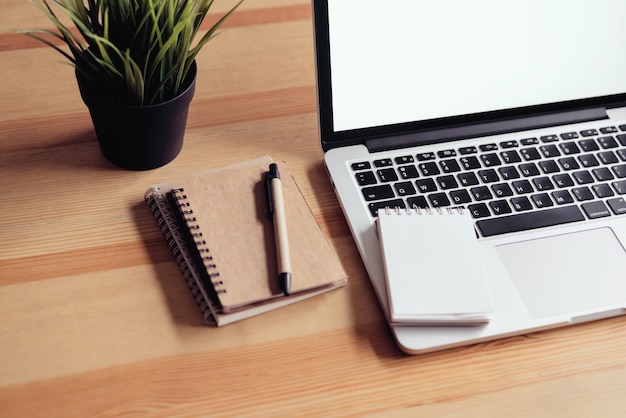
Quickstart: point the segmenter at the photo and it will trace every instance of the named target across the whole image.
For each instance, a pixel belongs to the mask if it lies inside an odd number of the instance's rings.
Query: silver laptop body
[[[440,327],[390,326],[399,346],[408,353],[415,354],[626,314],[626,107],[626,28],[621,21],[626,14],[626,2],[609,0],[591,2],[564,0],[509,2],[490,0],[431,2],[416,0],[313,0],[320,132],[327,168],[353,236],[384,312],[389,309],[380,249],[375,230],[376,211],[382,207],[464,206],[472,212],[495,310],[489,325]]]

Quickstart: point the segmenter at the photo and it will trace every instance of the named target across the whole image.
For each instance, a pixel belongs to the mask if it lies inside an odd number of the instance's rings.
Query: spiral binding
[[[189,288],[199,308],[206,323],[216,325],[215,314],[217,310],[201,283],[202,272],[198,269],[193,261],[192,253],[185,242],[185,231],[181,229],[178,223],[178,216],[168,202],[167,197],[157,186],[148,190],[144,197],[151,211],[169,246]],[[208,261],[213,260],[208,256]]]
[[[221,294],[226,293],[226,289],[222,287],[224,285],[223,281],[219,280],[219,273],[211,255],[206,242],[203,238],[203,234],[200,230],[200,226],[197,224],[197,220],[191,207],[183,188],[172,189],[173,194],[183,218],[185,221],[199,253],[202,261],[206,269],[210,280],[216,293]]]
[[[465,213],[466,209],[463,207],[449,207],[441,208],[443,207],[433,208],[423,208],[415,206],[411,208],[407,208],[393,207],[395,208],[385,207],[384,210],[386,215],[396,214],[399,215],[403,214],[412,215],[421,215],[425,214],[428,215],[437,214],[441,215],[446,213],[452,215],[458,214],[461,215]]]

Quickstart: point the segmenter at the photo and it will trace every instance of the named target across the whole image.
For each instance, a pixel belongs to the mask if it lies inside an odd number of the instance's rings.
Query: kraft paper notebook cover
[[[145,198],[163,232],[207,322],[220,326],[341,287],[347,283],[347,276],[335,252],[312,214],[285,163],[278,162],[282,182],[292,267],[291,296],[284,296],[279,283],[272,221],[269,216],[263,178],[272,160],[266,157],[244,163],[155,185],[146,192]]]
[[[378,211],[378,231],[388,290],[391,323],[398,325],[466,325],[483,324],[490,321],[492,310],[491,299],[471,216],[467,210],[449,208],[440,210],[409,209],[387,210]]]

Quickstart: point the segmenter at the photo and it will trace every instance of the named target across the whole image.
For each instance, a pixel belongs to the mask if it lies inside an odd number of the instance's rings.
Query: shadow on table
[[[156,277],[161,287],[163,296],[167,304],[172,319],[176,324],[195,327],[207,327],[203,320],[200,310],[190,291],[170,249],[155,220],[150,210],[145,202],[141,201],[131,207],[134,220],[145,248],[155,272]]]
[[[366,271],[353,240],[348,226],[325,169],[323,161],[319,161],[307,174],[314,187],[312,187],[318,201],[330,201],[334,203],[325,205],[325,210],[321,215],[321,223],[330,227],[336,236],[328,237],[338,253],[349,278],[345,291],[349,292],[355,333],[361,338],[365,338],[379,357],[403,357],[403,353],[396,345]]]

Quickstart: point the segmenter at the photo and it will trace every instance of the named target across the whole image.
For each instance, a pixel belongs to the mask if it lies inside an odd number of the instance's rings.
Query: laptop
[[[390,326],[398,345],[408,353],[417,354],[626,314],[626,42],[626,2],[616,0],[578,1],[562,0],[511,2],[492,0],[451,0],[444,2],[413,0],[313,0],[320,137],[328,173],[384,313],[389,311],[383,264],[375,227],[377,210],[387,207],[439,207],[462,206],[471,212],[495,312],[486,326]]]

